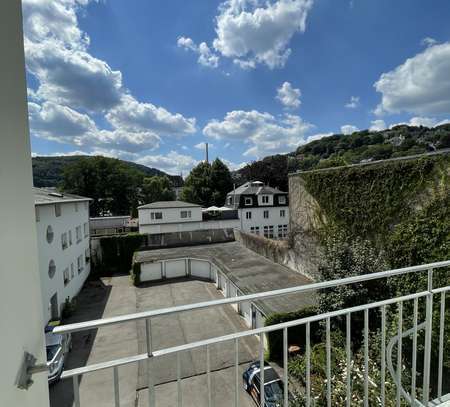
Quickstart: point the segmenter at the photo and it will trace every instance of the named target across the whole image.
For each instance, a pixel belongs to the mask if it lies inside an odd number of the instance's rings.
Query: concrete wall
[[[45,372],[33,376],[34,384],[27,390],[18,389],[15,385],[16,378],[22,363],[25,350],[35,356],[39,364],[46,363],[46,355],[44,343],[41,291],[38,265],[36,233],[34,214],[34,198],[32,190],[32,172],[28,122],[22,26],[21,4],[19,0],[0,1],[0,52],[1,56],[0,95],[0,208],[2,222],[0,236],[0,255],[1,259],[0,274],[0,358],[1,362],[0,375],[0,406],[11,407],[49,407],[47,376]]]
[[[82,202],[77,205],[78,211],[76,211],[75,203],[61,203],[61,216],[56,218],[54,204],[37,205],[36,209],[39,214],[39,219],[36,223],[38,242],[39,267],[42,285],[42,290],[44,322],[48,322],[51,318],[50,298],[56,293],[58,301],[58,306],[60,313],[67,297],[71,299],[78,294],[90,272],[90,264],[85,262],[86,254],[90,255],[89,248],[89,206],[87,202]],[[54,261],[56,266],[56,272],[51,279],[48,272],[50,259]],[[50,225],[53,231],[53,240],[49,243],[46,237],[47,229]],[[63,233],[67,234],[68,247],[63,250],[61,239]],[[63,273],[68,267],[70,280],[65,286]],[[77,243],[76,226],[81,226],[81,241]],[[79,273],[77,260],[80,255],[82,259],[83,271]],[[70,244],[69,230],[72,236],[72,244]]]

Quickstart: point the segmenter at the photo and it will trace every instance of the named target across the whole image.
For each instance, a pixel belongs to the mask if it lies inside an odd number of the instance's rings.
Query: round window
[[[48,244],[52,243],[54,237],[54,233],[52,227],[49,225],[47,228],[46,236]]]
[[[51,279],[55,275],[56,269],[55,263],[54,260],[50,260],[49,264],[48,273],[48,274]]]

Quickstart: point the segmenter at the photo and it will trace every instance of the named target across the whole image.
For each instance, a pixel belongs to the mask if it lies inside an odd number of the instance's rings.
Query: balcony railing
[[[325,389],[327,406],[331,406],[333,389],[332,374],[331,320],[342,316],[345,320],[346,387],[345,404],[350,407],[352,401],[352,314],[363,312],[363,337],[362,341],[363,361],[363,396],[364,406],[369,406],[369,318],[370,311],[379,310],[381,315],[381,339],[380,360],[375,361],[380,366],[379,395],[379,405],[386,405],[386,385],[388,378],[395,384],[396,393],[395,400],[396,405],[431,406],[439,405],[444,398],[443,389],[444,355],[450,351],[443,348],[448,338],[445,332],[446,293],[450,290],[450,286],[433,287],[433,272],[450,266],[450,260],[441,262],[398,269],[277,290],[143,312],[62,326],[55,328],[55,333],[71,333],[139,320],[145,320],[147,352],[65,371],[60,378],[73,380],[75,406],[80,407],[79,378],[85,374],[107,369],[112,369],[116,407],[120,406],[118,369],[125,365],[147,361],[149,407],[156,407],[153,363],[155,359],[168,355],[176,355],[177,389],[177,406],[183,406],[180,353],[200,348],[206,351],[206,377],[208,405],[212,406],[212,396],[210,355],[212,345],[227,342],[234,342],[234,369],[235,387],[231,405],[239,406],[240,385],[238,352],[240,339],[255,335],[259,338],[259,362],[264,366],[265,334],[281,330],[283,337],[283,359],[284,405],[288,406],[290,401],[288,363],[288,328],[304,325],[306,334],[305,354],[306,366],[305,370],[304,403],[307,407],[314,405],[312,392],[311,327],[312,323],[323,322],[325,327],[326,371]],[[321,290],[370,281],[427,272],[427,287],[423,291],[408,293],[404,295],[277,324],[161,349],[154,349],[152,345],[151,318],[220,306],[264,300],[275,297]],[[438,321],[438,363],[437,372],[430,372],[433,328],[433,302],[437,297],[439,302]],[[403,356],[402,346],[406,338],[412,338],[411,382],[406,384],[402,381],[403,367]],[[397,332],[388,342],[387,334],[387,307],[397,305]],[[405,304],[413,306],[412,327],[403,331]],[[436,400],[430,401],[430,373],[437,378]],[[260,384],[260,405],[264,407],[264,370],[262,368]],[[418,352],[418,334],[424,330],[424,349]],[[420,373],[422,377],[421,396],[418,396],[417,377]],[[419,302],[421,298],[425,299],[425,313],[419,313]],[[423,357],[423,365],[418,360],[419,355]],[[443,270],[448,277],[448,269]],[[421,315],[425,319],[419,322]],[[396,357],[394,361],[394,348]]]

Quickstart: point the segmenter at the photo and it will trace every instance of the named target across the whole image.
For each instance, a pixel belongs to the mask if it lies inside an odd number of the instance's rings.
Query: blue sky
[[[24,0],[24,22],[32,151],[38,155],[75,154],[101,154],[138,162],[175,174],[186,174],[204,155],[201,143],[210,142],[210,156],[223,158],[232,169],[267,155],[292,151],[299,145],[332,133],[350,133],[358,129],[380,130],[398,123],[433,126],[450,119],[450,8],[447,0],[422,1],[418,0],[252,0],[206,1]]]

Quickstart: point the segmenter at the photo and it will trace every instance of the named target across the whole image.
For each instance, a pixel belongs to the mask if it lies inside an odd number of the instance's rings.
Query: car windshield
[[[265,395],[266,401],[272,402],[282,400],[283,394],[283,383],[280,381],[276,381],[268,384],[265,384]]]
[[[49,345],[46,347],[47,355],[47,360],[48,362],[52,360],[55,356],[58,350],[59,346],[57,345]]]

